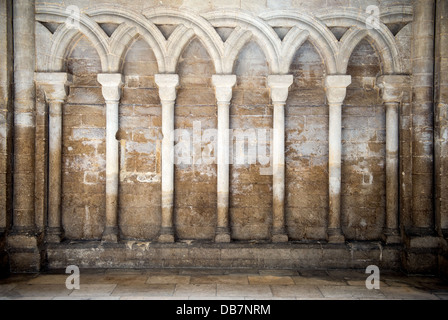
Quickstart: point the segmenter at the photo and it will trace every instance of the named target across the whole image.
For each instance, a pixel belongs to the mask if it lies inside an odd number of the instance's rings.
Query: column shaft
[[[217,167],[218,171],[217,184],[217,228],[215,240],[217,242],[230,242],[229,219],[229,161],[229,115],[229,103],[225,102],[218,102],[218,124],[217,159]]]
[[[163,133],[161,158],[162,166],[162,184],[161,189],[162,214],[161,231],[159,237],[159,242],[174,242],[174,223],[173,219],[174,211],[174,108],[176,97],[176,89],[179,83],[179,78],[177,74],[155,74],[155,81],[159,88],[159,92],[162,108],[162,135]]]
[[[162,161],[162,233],[160,241],[165,242],[170,242],[174,241],[173,219],[174,207],[174,148],[173,144],[174,140],[174,101],[162,101],[162,131],[163,135],[162,146],[162,155],[161,153]]]
[[[61,238],[61,200],[62,178],[61,174],[62,166],[62,101],[51,101],[49,104],[50,113],[49,120],[49,171],[48,214],[48,219],[47,242],[60,242]]]
[[[273,117],[273,143],[272,147],[273,151],[273,161],[272,165],[273,169],[273,212],[272,233],[271,242],[287,242],[288,240],[285,223],[285,211],[284,207],[285,203],[285,114],[284,110],[288,96],[289,88],[293,82],[293,75],[270,75],[268,78],[268,85],[271,90],[271,98],[274,110]]]
[[[229,190],[230,186],[229,179],[229,168],[230,160],[229,156],[230,152],[229,121],[230,123],[229,113],[230,103],[232,96],[232,88],[236,82],[236,75],[213,75],[212,80],[215,90],[218,112],[218,118],[217,157],[217,225],[216,229],[215,242],[231,242],[229,219]]]
[[[330,199],[329,208],[329,218],[328,227],[330,233],[335,233],[335,236],[341,235],[341,159],[342,148],[341,137],[341,115],[342,109],[340,104],[330,104],[329,107],[329,201]]]
[[[413,34],[413,40],[412,44],[413,50],[412,62],[413,74],[412,131],[412,142],[413,146],[412,163],[412,217],[413,229],[419,234],[432,234],[434,230],[433,189],[433,150],[434,146],[433,139],[433,97],[434,47],[434,27],[435,7],[434,0],[415,0],[413,3],[414,11]]]
[[[13,227],[16,232],[29,231],[35,228],[34,213],[34,186],[35,160],[35,89],[34,85],[35,53],[35,33],[34,0],[14,0],[13,5],[14,56],[14,162],[13,197],[14,201],[13,208]]]
[[[384,233],[386,237],[386,243],[396,243],[400,242],[398,227],[398,219],[399,187],[399,122],[398,111],[399,103],[395,102],[389,102],[384,104],[386,105],[386,227]]]
[[[106,225],[103,234],[102,240],[108,242],[117,242],[119,237],[118,226],[118,197],[119,175],[119,142],[117,139],[117,135],[119,127],[119,103],[121,95],[121,87],[123,84],[123,76],[120,74],[98,74],[98,81],[102,86],[102,92],[106,105]]]
[[[118,102],[114,101],[106,101],[106,182],[106,228],[103,236],[103,240],[111,241],[113,242],[117,241],[118,229],[118,193],[119,171],[119,142],[116,138],[119,123]]]
[[[284,111],[285,103],[274,103],[273,124],[273,169],[273,234],[284,235],[286,231],[285,230],[284,204],[285,200],[285,149],[285,118]]]
[[[328,221],[327,240],[331,243],[342,243],[346,240],[342,233],[341,220],[341,183],[342,143],[341,139],[342,131],[342,105],[346,95],[346,89],[351,83],[351,76],[343,75],[329,75],[325,80],[326,94],[329,106],[329,212]]]

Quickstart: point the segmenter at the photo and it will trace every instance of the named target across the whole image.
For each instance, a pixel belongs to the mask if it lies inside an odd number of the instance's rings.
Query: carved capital
[[[215,88],[216,98],[218,102],[226,102],[226,103],[230,102],[230,101],[232,97],[232,89],[236,82],[236,75],[213,75],[212,78],[212,82]]]
[[[98,82],[102,85],[102,93],[104,98],[106,102],[108,101],[115,102],[119,101],[121,96],[121,88],[124,82],[123,79],[123,75],[118,73],[113,73],[111,74],[98,74],[97,78]]]
[[[382,99],[384,103],[400,103],[402,99],[403,95],[404,88],[410,86],[410,77],[405,75],[385,75],[377,78],[377,85],[380,90]]]
[[[273,103],[285,103],[288,97],[289,88],[293,82],[293,75],[269,75],[268,78],[268,85],[271,90],[271,98]]]
[[[330,105],[334,105],[332,104],[338,105],[336,104],[342,105],[343,102],[346,96],[346,89],[351,83],[351,75],[330,75],[325,78],[325,87],[327,99]]]
[[[72,80],[72,75],[67,73],[52,72],[50,73],[43,72],[41,73],[35,73],[35,81],[37,86],[41,87],[44,91],[46,100],[49,102],[57,101],[62,103],[67,98],[69,85]]]
[[[155,77],[155,81],[157,85],[159,88],[159,92],[160,100],[163,101],[175,101],[176,99],[176,89],[179,84],[179,76],[176,74],[156,74]]]

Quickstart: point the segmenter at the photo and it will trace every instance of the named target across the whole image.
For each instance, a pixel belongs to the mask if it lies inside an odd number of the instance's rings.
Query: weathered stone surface
[[[77,262],[89,267],[200,267],[325,268],[330,267],[363,268],[366,262],[390,268],[404,267],[417,272],[443,270],[446,247],[436,248],[448,230],[446,186],[446,55],[445,2],[440,0],[417,1],[398,0],[373,3],[381,9],[381,28],[362,37],[368,0],[352,1],[226,1],[216,0],[122,1],[112,6],[110,0],[97,0],[94,7],[107,11],[92,13],[92,1],[37,1],[35,11],[21,11],[26,1],[1,1],[0,43],[3,50],[0,59],[0,234],[14,230],[11,268],[18,270],[30,262],[35,270],[45,263],[37,247],[41,238],[22,239],[20,232],[31,228],[45,240],[50,240],[48,214],[50,169],[51,113],[48,92],[33,84],[33,73],[67,72],[73,79],[67,100],[62,107],[62,224],[66,240],[90,241],[85,247],[72,245],[49,246],[48,255],[51,268]],[[413,86],[405,86],[394,101],[398,116],[399,152],[393,154],[399,174],[396,204],[400,210],[395,245],[380,247],[390,221],[390,148],[386,148],[392,131],[386,121],[389,99],[376,81],[379,76],[391,77],[409,75]],[[118,108],[118,128],[112,126],[104,103],[111,103],[100,75],[114,74],[123,81],[123,91],[113,99]],[[230,127],[230,160],[223,189],[219,176],[217,130],[222,123]],[[74,5],[82,11],[80,33],[60,23],[67,5]],[[115,150],[114,197],[110,197],[110,148],[106,148],[106,139],[119,149]],[[111,222],[122,243],[100,246],[103,233],[110,234]],[[292,85],[280,95],[270,79],[292,77]],[[272,128],[283,128],[277,117],[284,114],[284,141],[274,134]],[[342,123],[334,129],[335,105],[342,106]],[[266,245],[261,243],[278,240],[278,234],[291,243]],[[175,151],[174,166],[166,170],[171,150]],[[342,243],[331,245],[325,243],[333,234]],[[172,123],[177,130],[173,142],[168,139]],[[11,89],[13,68],[16,76],[14,98]],[[339,149],[343,152],[334,174],[334,155],[339,159]],[[217,112],[224,101],[229,113]],[[152,245],[157,239],[176,243]],[[276,148],[284,142],[284,152],[278,153]],[[217,242],[221,234],[228,246]],[[0,261],[6,257],[0,245]],[[215,90],[226,84],[226,92]],[[128,9],[133,10],[131,15],[123,18]],[[23,19],[34,13],[37,19]],[[320,242],[316,245],[291,244]],[[274,194],[285,196],[274,201]],[[16,171],[12,176],[12,157]],[[279,102],[287,104],[279,111]],[[13,12],[7,5],[18,7]],[[36,54],[23,54],[34,49]]]

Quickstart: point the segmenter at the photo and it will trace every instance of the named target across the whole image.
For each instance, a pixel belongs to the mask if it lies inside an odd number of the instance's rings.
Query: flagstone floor
[[[120,270],[113,269],[86,270],[80,269],[80,289],[67,289],[65,283],[68,276],[63,270],[37,274],[15,274],[5,279],[0,279],[0,300],[62,299],[117,300],[139,300],[143,299],[154,300],[270,300],[274,299],[289,300],[316,300],[326,299],[335,300],[382,299],[391,300],[395,299],[406,300],[448,300],[448,282],[435,277],[425,276],[407,276],[401,273],[387,272],[380,274],[380,289],[367,290],[365,283],[368,276],[361,270],[328,270],[324,271],[306,270],[211,270],[204,269]]]

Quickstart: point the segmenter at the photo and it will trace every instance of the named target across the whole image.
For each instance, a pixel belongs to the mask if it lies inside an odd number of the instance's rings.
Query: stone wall
[[[124,266],[153,266],[147,260],[160,253],[160,266],[183,266],[170,255],[186,255],[184,266],[237,266],[239,260],[246,267],[338,267],[337,255],[344,251],[340,267],[359,267],[362,259],[348,258],[359,242],[366,243],[370,261],[395,269],[403,265],[409,272],[434,272],[443,260],[447,225],[445,161],[446,101],[443,15],[444,1],[367,1],[290,0],[286,1],[216,0],[119,1],[111,5],[110,1],[35,1],[35,5],[17,1],[16,24],[34,9],[36,25],[17,30],[18,37],[32,31],[35,41],[35,99],[30,101],[30,92],[16,97],[16,113],[31,112],[34,118],[25,129],[16,126],[15,145],[28,144],[14,151],[17,160],[12,168],[11,95],[12,41],[10,1],[2,1],[0,41],[9,52],[1,57],[1,96],[0,230],[14,230],[9,244],[15,270],[36,270],[46,264],[57,268],[66,262],[94,265],[88,248],[102,251],[99,265]],[[28,268],[18,255],[31,252],[36,262],[41,251],[48,260]],[[314,263],[304,264],[288,259],[287,252],[302,253]],[[13,213],[11,170],[15,169],[16,189],[22,184],[27,192],[17,191]],[[432,38],[424,33],[437,24],[435,51],[426,45]],[[381,20],[371,29],[372,11],[365,11],[369,5],[375,5]],[[246,259],[237,256],[240,248],[259,244]],[[285,250],[275,264],[269,257],[276,244]],[[231,132],[227,146],[218,143],[227,124]],[[433,74],[425,60],[436,59],[435,84],[431,81]],[[147,249],[139,265],[135,242]],[[197,253],[203,243],[212,254],[205,258]],[[228,146],[230,154],[228,164],[219,159]],[[70,244],[79,241],[85,243],[72,253]],[[16,86],[30,83],[16,75]],[[324,246],[321,254],[310,243]],[[22,47],[17,42],[19,58],[23,57]],[[280,141],[276,130],[285,130]],[[194,241],[193,249],[184,246]]]

